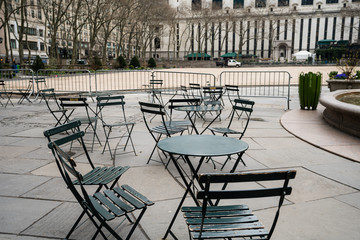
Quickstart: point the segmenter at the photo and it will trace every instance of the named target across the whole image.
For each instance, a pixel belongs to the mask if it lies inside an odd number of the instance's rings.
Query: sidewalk
[[[295,110],[285,112],[283,100],[263,99],[257,98],[249,128],[243,139],[251,146],[246,152],[244,157],[247,167],[239,166],[238,171],[244,170],[278,168],[293,168],[297,170],[296,180],[292,181],[293,192],[288,198],[282,210],[273,238],[277,240],[316,239],[358,239],[360,235],[360,186],[359,139],[344,135],[325,125],[321,118],[321,107],[316,111],[299,111],[296,97],[292,97],[291,108]],[[55,164],[53,156],[47,147],[47,141],[41,132],[53,126],[54,120],[43,103],[36,102],[0,108],[0,196],[0,239],[32,240],[37,239],[60,239],[64,237],[80,212],[79,206],[66,188]],[[120,183],[128,183],[156,203],[145,214],[132,239],[161,239],[184,191],[181,181],[172,164],[167,171],[162,164],[154,162],[146,163],[154,142],[144,125],[137,101],[147,101],[148,96],[144,94],[129,94],[125,96],[127,112],[130,121],[136,121],[133,135],[137,156],[130,154],[118,156],[114,163],[110,160],[109,153],[101,154],[101,147],[97,145],[91,155],[95,163],[101,165],[130,165],[130,170],[121,178]],[[254,201],[244,201],[253,208],[266,226],[271,223],[276,202],[261,199]],[[88,239],[95,230],[88,221],[74,232],[73,239]],[[188,233],[183,218],[179,215],[174,226],[173,231],[179,239],[188,239]],[[202,172],[215,171],[210,163],[203,166]],[[229,110],[225,110],[222,121],[226,121]],[[192,200],[188,198],[185,204],[192,205]]]

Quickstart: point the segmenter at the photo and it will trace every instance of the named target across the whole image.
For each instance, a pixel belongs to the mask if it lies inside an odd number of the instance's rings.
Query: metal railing
[[[152,77],[152,71],[142,70],[129,71],[121,70],[99,70],[95,72],[95,81],[92,90],[99,91],[99,92],[104,91],[135,91],[144,90]]]
[[[35,73],[29,69],[0,69],[0,80],[4,80],[6,87],[8,91],[16,92],[20,89],[27,89],[30,87],[29,95],[38,93],[39,89],[50,88],[54,88],[56,92],[65,93],[81,92],[92,93],[107,91],[143,91],[149,89],[150,80],[162,80],[162,89],[176,90],[183,86],[189,86],[190,83],[196,83],[203,87],[206,86],[225,86],[226,84],[239,86],[240,96],[247,97],[262,97],[285,98],[287,102],[287,109],[289,109],[290,93],[290,81],[291,77],[288,71],[223,71],[217,79],[213,74],[203,73],[184,72],[136,70],[132,71],[100,70],[93,73],[87,70],[69,69],[41,69]],[[39,83],[38,79],[45,77],[45,81]]]
[[[36,84],[34,84],[34,72],[30,69],[0,69],[0,80],[5,82],[4,83],[4,87],[7,91],[15,93],[20,92],[20,89],[23,93],[25,90],[30,93],[29,94],[33,93],[36,89]],[[0,91],[2,90],[1,88]]]
[[[68,93],[77,92],[88,92],[90,93],[96,90],[91,86],[95,86],[95,79],[91,77],[91,74],[89,70],[67,69],[41,69],[36,72],[36,78],[45,77],[46,81],[45,82],[47,88],[54,88],[58,92],[64,92]]]
[[[182,72],[162,71],[153,71],[152,74],[152,80],[158,79],[163,80],[163,83],[162,88],[165,89],[180,89],[180,86],[189,86],[189,83],[196,83],[201,85],[199,86],[207,86],[212,85],[212,86],[216,85],[216,78],[213,74],[201,73]]]
[[[245,97],[264,97],[281,98],[285,98],[287,103],[287,109],[291,108],[290,107],[290,81],[291,77],[289,72],[283,71],[225,71],[220,74],[219,80],[221,86],[230,85],[234,85],[239,86],[239,92],[240,96]]]

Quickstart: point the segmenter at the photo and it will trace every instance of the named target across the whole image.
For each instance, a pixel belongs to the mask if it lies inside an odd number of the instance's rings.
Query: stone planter
[[[360,89],[360,79],[353,80],[335,79],[329,79],[331,80],[327,80],[328,86],[328,87],[330,90],[330,92],[338,90],[347,89]]]
[[[355,136],[360,137],[360,106],[355,105],[342,102],[336,99],[342,95],[351,94],[355,93],[360,94],[360,90],[337,90],[339,91],[332,92],[325,94],[320,97],[320,103],[326,108],[323,113],[323,117],[326,122],[332,126]]]

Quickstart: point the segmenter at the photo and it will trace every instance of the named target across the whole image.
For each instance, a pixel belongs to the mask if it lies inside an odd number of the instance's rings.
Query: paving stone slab
[[[359,209],[360,209],[360,193],[358,190],[357,192],[349,194],[347,194],[335,197],[338,200],[350,205]]]
[[[57,238],[45,238],[37,237],[27,236],[23,236],[7,234],[0,234],[0,239],[5,240],[42,240],[55,239]]]
[[[1,216],[0,233],[11,233],[18,234],[20,233],[53,209],[61,203],[54,201],[47,201],[41,200],[20,198],[6,197],[0,197],[0,208]],[[53,225],[56,222],[52,222]]]
[[[50,179],[49,177],[37,176],[30,175],[8,174],[0,174],[0,183],[1,181],[0,190],[0,194],[3,196],[20,196],[24,194],[34,188],[44,183]]]
[[[16,133],[12,134],[9,136],[18,137],[23,137],[28,138],[26,137],[33,138],[44,138],[43,131],[46,129],[42,128],[32,128]]]
[[[360,190],[360,163],[356,162],[352,162],[347,160],[345,160],[342,162],[337,164],[333,164],[329,163],[329,164],[310,165],[305,165],[305,167],[315,172],[324,176],[352,187],[358,190]]]
[[[282,207],[279,219],[272,239],[283,240],[298,240],[309,239],[313,240],[320,239],[334,240],[343,239],[358,239],[360,235],[360,210],[332,198],[331,198],[301,203]],[[273,218],[275,209],[269,209],[267,210],[262,210],[255,213],[266,227],[269,228]]]
[[[19,156],[25,155],[30,152],[31,152],[37,149],[39,147],[29,147],[23,146],[25,147],[13,146],[0,146],[0,149],[1,155],[0,159],[13,159]]]
[[[71,192],[67,187],[63,179],[62,178],[58,178],[56,177],[37,187],[28,192],[21,197],[49,200],[64,201],[71,201],[76,202],[76,200]]]
[[[328,153],[316,148],[299,148],[301,149],[293,148],[289,148],[285,149],[279,149],[257,150],[247,150],[246,154],[268,167],[274,168],[289,167],[293,167],[306,165],[327,164],[341,163],[344,159],[340,157],[330,153]]]
[[[14,159],[1,159],[0,162],[0,172],[5,173],[14,173],[21,174],[28,173],[32,171],[49,163],[49,161],[47,160],[27,159],[16,158]]]
[[[290,181],[290,186],[293,188],[290,196],[287,196],[287,199],[295,203],[299,203],[304,202],[317,200],[325,198],[338,196],[351,193],[356,192],[356,190],[347,186],[329,179],[303,168],[295,168],[296,172],[297,171],[295,179]],[[277,186],[275,182],[264,182],[263,185],[270,188],[273,187],[282,187],[278,183]]]
[[[119,180],[119,185],[128,184],[135,189],[153,201],[158,201],[166,199],[178,198],[183,195],[183,190],[174,180],[164,167],[163,164],[159,166],[135,167],[130,168]]]

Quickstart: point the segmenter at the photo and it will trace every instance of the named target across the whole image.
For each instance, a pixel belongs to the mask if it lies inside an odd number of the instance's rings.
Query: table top
[[[225,156],[234,154],[246,151],[248,148],[248,144],[241,140],[234,138],[220,136],[210,135],[184,135],[182,136],[178,136],[167,138],[163,140],[159,141],[157,146],[162,150],[169,153],[190,156],[206,157]]]
[[[183,111],[214,111],[218,111],[223,109],[223,107],[219,105],[211,106],[213,105],[206,105],[196,106],[188,105],[190,106],[185,106],[175,107],[174,110]]]

